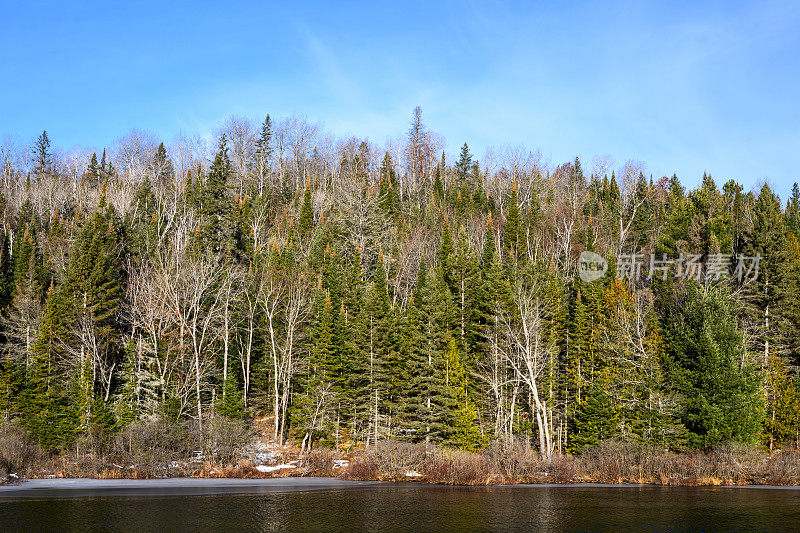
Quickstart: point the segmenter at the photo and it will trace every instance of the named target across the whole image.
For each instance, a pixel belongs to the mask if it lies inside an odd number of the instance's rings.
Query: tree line
[[[465,142],[455,160],[447,161],[441,139],[427,128],[417,107],[404,140],[381,147],[362,139],[335,139],[304,119],[292,117],[274,125],[269,116],[258,127],[238,117],[227,120],[210,150],[199,137],[182,136],[169,146],[135,130],[102,154],[55,150],[45,131],[30,148],[7,142],[0,148],[0,203],[3,221],[0,248],[0,413],[24,426],[38,443],[52,450],[68,449],[88,438],[101,438],[144,419],[207,421],[211,417],[266,420],[275,441],[293,440],[306,448],[321,444],[347,449],[391,438],[477,450],[496,440],[524,439],[544,457],[580,451],[604,440],[617,439],[679,449],[704,448],[729,441],[775,446],[797,442],[800,432],[797,372],[800,350],[800,190],[796,184],[785,206],[767,184],[751,193],[733,179],[718,187],[709,174],[689,190],[676,177],[655,179],[631,161],[618,170],[600,158],[587,173],[579,160],[548,166],[537,153],[514,147],[490,152],[479,162]],[[582,277],[580,257],[587,250],[608,261],[596,280]],[[655,272],[634,276],[622,260],[638,257]],[[758,264],[744,277],[735,269],[754,257]]]

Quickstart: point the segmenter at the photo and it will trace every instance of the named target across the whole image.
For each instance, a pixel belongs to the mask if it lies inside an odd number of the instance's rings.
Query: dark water
[[[564,486],[469,488],[416,485],[300,484],[195,486],[179,489],[170,485],[58,490],[0,491],[0,528],[4,531],[409,531],[770,531],[800,531],[800,490],[756,488],[688,488]]]

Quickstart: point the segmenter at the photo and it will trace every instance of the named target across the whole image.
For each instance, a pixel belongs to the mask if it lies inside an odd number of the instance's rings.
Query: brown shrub
[[[12,423],[0,423],[0,478],[4,478],[11,474],[23,476],[38,467],[47,457],[44,451],[39,447],[29,442],[27,432],[22,428]]]
[[[547,477],[542,475],[542,465],[530,448],[520,438],[510,441],[497,441],[491,444],[483,453],[491,465],[492,471],[506,483],[517,483],[527,481],[536,478]]]
[[[303,464],[304,467],[303,474],[308,475],[328,477],[335,475],[334,468],[334,460],[338,458],[336,452],[329,448],[315,448],[304,457]]]
[[[420,472],[425,480],[429,482],[456,485],[484,485],[488,483],[492,472],[491,463],[486,456],[458,450],[450,450],[442,448],[433,448],[427,455]]]
[[[764,483],[778,485],[800,485],[800,450],[793,448],[779,451],[774,454],[766,462],[764,470]]]
[[[244,458],[243,449],[253,440],[253,433],[244,421],[218,416],[205,422],[202,435],[204,456],[218,464],[227,466],[236,464]],[[199,434],[199,428],[192,428],[195,432]]]
[[[640,477],[639,464],[639,448],[633,444],[616,441],[606,441],[583,452],[580,457],[584,472],[589,480],[610,483],[619,483]]]
[[[358,455],[351,459],[348,468],[344,470],[341,474],[345,479],[358,480],[364,481],[369,480],[375,480],[379,479],[379,471],[376,459],[373,454],[365,453]]]
[[[138,421],[123,429],[115,438],[112,460],[129,465],[139,477],[163,477],[171,475],[191,475],[194,471],[194,467],[189,465],[193,455],[200,446],[200,437],[193,433],[187,425],[159,420]]]
[[[376,444],[352,456],[349,467],[341,474],[348,479],[369,480],[381,479],[386,480],[408,480],[406,473],[419,470],[425,459],[426,453],[424,445],[395,441],[380,441]]]
[[[539,474],[529,475],[526,479],[527,482],[537,483],[541,482],[560,483],[573,483],[578,481],[581,474],[581,464],[579,460],[573,456],[563,455],[555,455],[547,462],[543,463]],[[548,475],[542,477],[543,472]]]
[[[711,462],[711,476],[722,480],[726,483],[739,484],[748,483],[752,477],[757,476],[757,472],[765,467],[766,459],[766,454],[758,448],[738,443],[727,443],[714,448],[709,455]]]
[[[382,477],[386,479],[407,479],[407,473],[412,471],[416,472],[421,468],[426,458],[426,451],[424,445],[417,445],[405,442],[393,441],[380,441],[368,451],[374,456],[377,467],[380,472]]]

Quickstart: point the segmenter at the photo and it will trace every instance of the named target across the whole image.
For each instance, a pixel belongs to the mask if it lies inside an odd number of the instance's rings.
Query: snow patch
[[[284,469],[291,469],[296,468],[296,465],[290,464],[281,464],[273,466],[259,465],[254,468],[260,472],[265,473],[269,473],[278,471]]]
[[[257,442],[246,450],[247,454],[254,463],[259,464],[267,464],[276,462],[281,458],[282,454],[279,450],[275,449],[274,445]]]

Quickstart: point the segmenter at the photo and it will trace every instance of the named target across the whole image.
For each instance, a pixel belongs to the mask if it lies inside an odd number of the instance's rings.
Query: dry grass
[[[495,443],[480,453],[470,453],[436,447],[386,442],[353,455],[349,468],[341,475],[350,479],[415,480],[433,483],[468,485],[531,483],[622,483],[668,485],[732,485],[755,484],[800,485],[800,451],[791,449],[770,456],[762,449],[736,444],[720,446],[708,452],[691,452],[677,453],[655,447],[610,441],[589,450],[577,457],[557,455],[548,461],[541,460],[523,442]],[[408,477],[407,472],[420,472],[420,477]]]
[[[432,450],[428,455],[423,463],[421,473],[424,480],[431,483],[438,483],[456,485],[485,485],[497,480],[493,474],[497,473],[488,457],[484,455],[455,450],[437,449]]]
[[[110,438],[84,437],[76,443],[75,449],[56,455],[48,455],[31,446],[23,447],[24,431],[0,431],[0,471],[4,470],[2,458],[9,454],[8,464],[20,464],[20,453],[34,453],[27,469],[16,468],[27,476],[92,477],[107,479],[139,479],[173,477],[265,477],[246,461],[243,452],[252,441],[252,434],[243,422],[217,417],[206,422],[201,433],[197,422],[173,423],[156,420],[136,422]],[[17,450],[12,457],[11,450]]]
[[[260,472],[243,453],[253,441],[253,433],[241,422],[218,418],[206,423],[202,434],[196,423],[167,423],[155,420],[135,423],[110,439],[85,439],[78,443],[75,450],[57,455],[49,455],[30,443],[25,430],[7,423],[0,424],[0,481],[12,472],[24,477],[40,476],[117,478],[196,477],[256,478],[283,476],[334,476],[357,480],[413,481],[457,485],[474,485],[532,483],[628,483],[666,485],[734,485],[751,484],[800,485],[800,450],[788,449],[769,454],[764,449],[736,444],[723,445],[706,452],[673,452],[656,447],[609,441],[575,456],[556,455],[547,461],[541,460],[526,441],[496,442],[477,454],[435,446],[388,441],[346,454],[323,448],[316,449],[302,457],[299,468]],[[349,465],[342,467],[341,459],[348,459]],[[284,449],[283,456],[292,456],[292,452]]]
[[[303,468],[296,474],[303,475],[307,475],[325,477],[331,477],[337,474],[334,468],[334,461],[340,458],[339,454],[328,448],[317,448],[305,455],[303,462]]]
[[[0,482],[12,474],[22,476],[26,475],[45,459],[46,455],[41,448],[29,442],[27,434],[23,429],[16,425],[3,422],[0,426]]]

